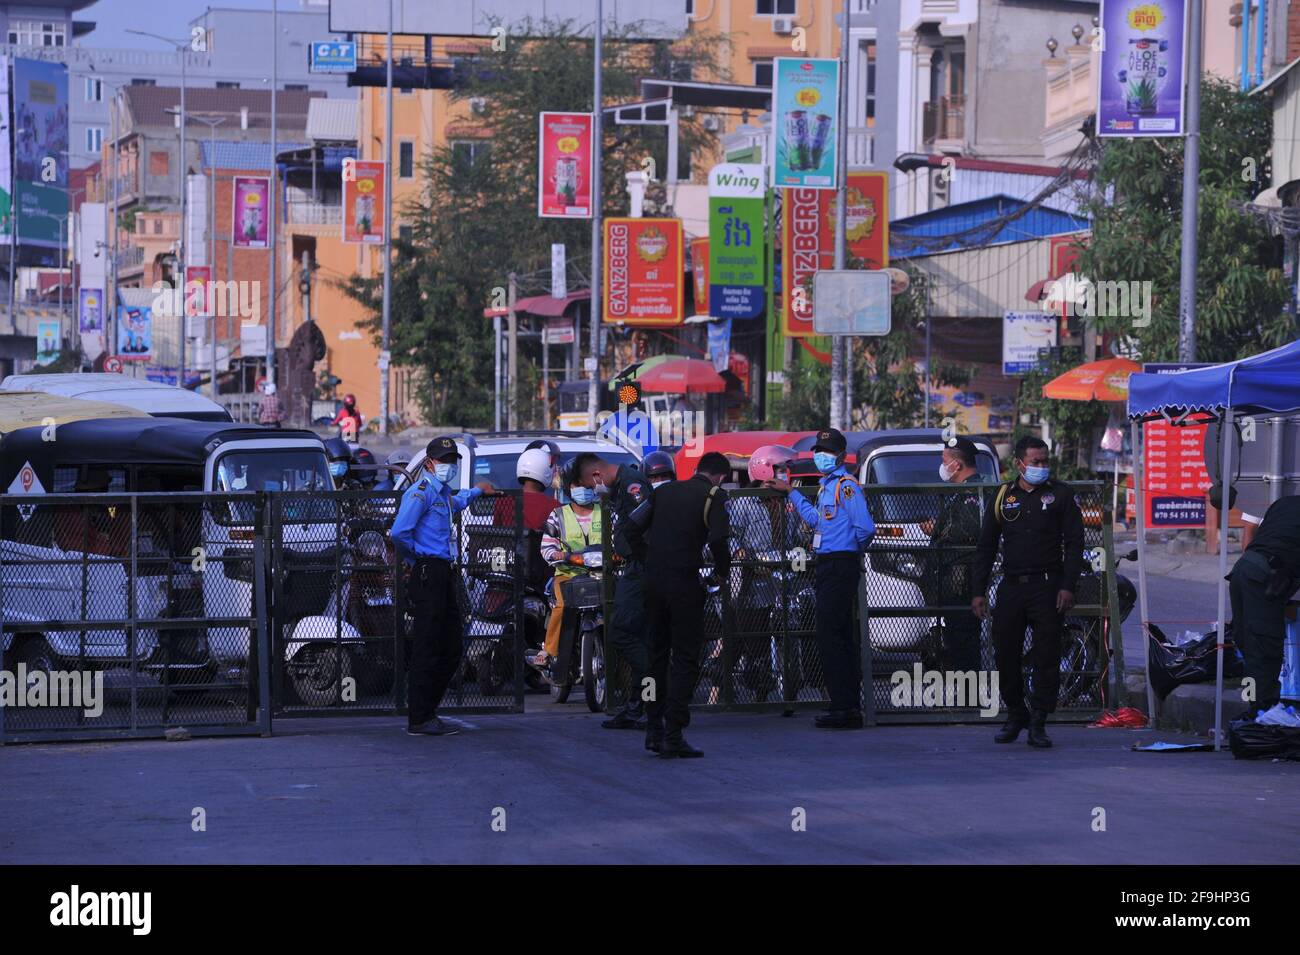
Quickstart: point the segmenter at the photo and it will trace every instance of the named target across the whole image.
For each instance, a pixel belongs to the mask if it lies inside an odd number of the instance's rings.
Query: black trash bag
[[[1300,727],[1292,727],[1258,723],[1252,720],[1237,720],[1230,722],[1228,736],[1231,751],[1236,759],[1279,759],[1300,761]]]
[[[1162,701],[1176,687],[1184,684],[1215,681],[1217,672],[1217,630],[1210,631],[1198,639],[1179,646],[1168,643],[1158,628],[1152,625],[1149,646],[1150,681],[1155,692]],[[1240,678],[1244,673],[1244,662],[1231,637],[1231,623],[1224,628],[1227,635],[1224,651],[1224,679]]]

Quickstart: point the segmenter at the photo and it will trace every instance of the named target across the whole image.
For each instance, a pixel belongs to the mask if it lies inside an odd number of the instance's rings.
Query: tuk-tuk
[[[223,406],[193,391],[116,373],[77,373],[64,373],[9,375],[0,383],[0,392],[38,392],[54,396],[106,402],[128,407],[155,417],[171,417],[199,421],[231,423],[231,415]]]
[[[146,413],[123,405],[51,395],[36,391],[0,391],[0,434],[32,427],[56,427],[76,421],[113,418],[148,418]]]
[[[156,417],[117,418],[75,421],[57,426],[57,440],[49,440],[47,427],[25,427],[0,436],[0,490],[32,503],[10,501],[0,512],[0,619],[4,621],[3,651],[56,663],[61,659],[122,663],[127,660],[126,620],[170,617],[249,618],[253,610],[252,545],[254,538],[252,502],[216,499],[199,505],[190,498],[177,498],[176,508],[166,506],[165,495],[191,490],[218,494],[262,490],[312,491],[333,489],[323,445],[315,433]],[[241,668],[248,662],[248,627],[213,627],[189,635],[196,646],[193,665]],[[333,525],[293,515],[296,522],[285,521],[284,540],[287,553],[320,554],[335,544]],[[84,506],[66,501],[42,506],[43,495],[150,494],[136,513],[122,498]],[[142,627],[135,631],[135,656],[146,666],[158,649],[158,631]],[[42,628],[43,621],[119,621],[112,629],[82,631]],[[206,573],[193,563],[191,555],[202,552]],[[135,594],[134,615],[128,601]]]

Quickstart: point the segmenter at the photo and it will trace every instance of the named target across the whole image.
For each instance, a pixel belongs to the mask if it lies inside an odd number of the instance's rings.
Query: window
[[[465,167],[470,167],[486,158],[490,145],[487,141],[470,140],[466,141],[457,141],[452,143],[453,155],[458,165]]]
[[[694,0],[686,0],[686,14],[690,16],[694,15]]]
[[[156,79],[150,78],[132,78],[129,85],[144,86],[156,86]]]
[[[406,179],[414,178],[414,144],[410,141],[399,141],[399,169],[398,174],[399,178]]]
[[[61,22],[41,21],[16,19],[11,21],[7,40],[11,44],[25,46],[61,47],[66,44],[67,32],[67,23]]]
[[[164,151],[151,151],[149,154],[149,174],[153,176],[165,176],[169,174],[169,154]]]
[[[773,82],[773,60],[758,60],[753,63],[754,75],[754,85],[759,87],[770,88]]]
[[[285,91],[304,91],[309,89],[308,84],[293,83],[285,83],[282,88]]]
[[[103,134],[103,127],[87,127],[86,132],[86,152],[97,153],[101,151]]]
[[[240,89],[240,83],[236,81],[217,81],[215,84],[215,88],[220,89]]]
[[[797,4],[796,0],[756,0],[756,14],[761,16],[770,15],[795,15]]]
[[[876,41],[872,40],[866,42],[863,46],[865,57],[865,73],[864,104],[865,110],[864,125],[870,128],[875,127],[876,107],[876,78],[877,74]]]
[[[102,80],[94,77],[84,77],[84,94],[86,102],[101,102],[103,98],[103,89]]]
[[[410,225],[399,225],[398,230],[398,236],[399,240],[405,243],[411,243],[413,236],[413,227]]]

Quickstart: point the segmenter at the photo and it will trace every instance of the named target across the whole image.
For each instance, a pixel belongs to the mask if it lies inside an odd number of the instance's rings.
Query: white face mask
[[[939,467],[939,476],[941,481],[946,482],[951,482],[953,479],[954,473],[950,473],[946,462],[941,460]]]
[[[666,483],[670,483],[670,479],[662,479],[664,480],[651,481],[651,485],[656,488]]]

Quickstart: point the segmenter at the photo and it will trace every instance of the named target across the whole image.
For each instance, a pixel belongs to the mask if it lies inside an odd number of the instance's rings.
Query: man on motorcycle
[[[516,469],[517,478],[523,490],[523,520],[528,562],[527,577],[536,588],[542,588],[551,574],[551,569],[541,550],[542,540],[547,520],[557,505],[551,494],[555,473],[552,456],[546,448],[530,447],[519,456]],[[515,503],[512,498],[504,497],[497,503],[493,521],[497,526],[509,527],[514,525]]]
[[[347,440],[355,440],[361,429],[363,421],[361,414],[356,404],[356,397],[352,394],[345,394],[343,406],[337,413],[331,423],[339,426],[341,435]]]
[[[564,595],[566,584],[583,572],[584,562],[583,552],[590,546],[600,546],[602,531],[602,508],[593,490],[576,483],[573,468],[566,475],[565,486],[571,502],[551,511],[545,523],[541,544],[542,558],[555,569],[554,587],[555,603],[548,622],[544,648],[530,662],[537,666],[544,666],[558,655],[563,626],[573,623],[565,620]]]

